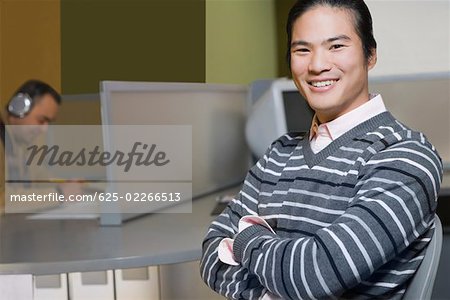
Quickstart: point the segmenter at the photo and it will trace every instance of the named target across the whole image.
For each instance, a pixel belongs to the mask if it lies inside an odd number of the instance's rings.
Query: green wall
[[[247,84],[256,79],[265,78],[272,78],[277,76],[277,54],[275,14],[275,0],[206,0],[206,82],[221,83],[232,83]]]
[[[290,77],[290,73],[286,58],[287,48],[287,39],[286,26],[288,13],[290,9],[294,4],[297,0],[276,0],[276,5],[275,10],[276,16],[277,44],[277,71],[278,77]]]

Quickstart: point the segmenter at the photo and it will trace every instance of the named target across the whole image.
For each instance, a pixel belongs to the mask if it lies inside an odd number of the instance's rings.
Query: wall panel
[[[36,1],[32,0],[0,0],[0,99],[2,104],[6,103],[18,86],[28,79],[33,78],[44,80],[50,84],[58,90],[60,90],[61,82],[60,72],[61,68],[60,60],[60,4],[59,0]]]
[[[276,46],[275,4],[275,0],[242,0],[238,1],[220,0],[206,0],[206,81],[210,83],[226,83],[247,84],[257,79],[264,78],[272,78],[277,76]]]
[[[205,82],[205,0],[116,0],[112,1],[94,0],[61,0],[62,60],[62,84],[63,94],[98,93],[100,80],[193,82]]]

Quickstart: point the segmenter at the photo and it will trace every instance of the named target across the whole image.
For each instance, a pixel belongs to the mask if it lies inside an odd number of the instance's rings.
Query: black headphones
[[[33,99],[29,94],[25,93],[17,93],[16,95],[12,97],[7,106],[7,109],[8,113],[15,117],[19,118],[23,118],[30,112],[32,108],[34,103]]]

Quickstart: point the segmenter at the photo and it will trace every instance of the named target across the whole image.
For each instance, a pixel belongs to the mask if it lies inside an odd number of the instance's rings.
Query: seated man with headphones
[[[10,135],[5,125],[41,125],[34,127],[34,130],[24,130],[21,138],[29,142],[45,131],[48,125],[55,120],[61,103],[61,95],[49,85],[39,80],[29,80],[22,85],[15,93],[6,106],[6,107],[0,114],[0,214],[4,211],[5,203],[5,175],[4,170],[8,170],[8,172],[19,172],[21,175],[24,171],[21,163],[13,163],[23,161],[20,157],[13,159],[5,159],[5,146],[14,147],[14,143],[6,144],[5,141],[6,137]],[[77,182],[66,182],[58,184],[56,188],[58,192],[66,194],[80,194],[82,190],[81,184]],[[21,189],[20,193],[24,194],[34,192],[36,192],[36,187],[32,187],[32,182],[27,182]],[[42,208],[42,204],[38,203],[29,205],[28,202],[26,206],[32,207],[34,206]],[[8,153],[12,153],[20,156],[13,149],[8,149]],[[10,139],[18,143],[22,142],[17,139]]]

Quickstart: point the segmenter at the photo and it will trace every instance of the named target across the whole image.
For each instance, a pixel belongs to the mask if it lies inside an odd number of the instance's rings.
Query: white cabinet
[[[0,275],[0,299],[5,300],[26,300],[33,299],[33,295],[32,282],[33,280],[32,275],[23,274],[25,275]]]
[[[115,270],[116,298],[118,300],[126,300],[130,299],[137,300],[160,300],[159,289],[159,271],[157,266],[153,267],[148,267],[129,269]]]
[[[69,278],[68,282],[69,286],[69,299],[74,300],[114,300],[114,275],[112,269],[107,271],[92,272],[72,273],[68,274]]]
[[[33,284],[33,288],[34,300],[68,300],[67,274],[58,274],[56,275],[46,275],[34,276]]]

